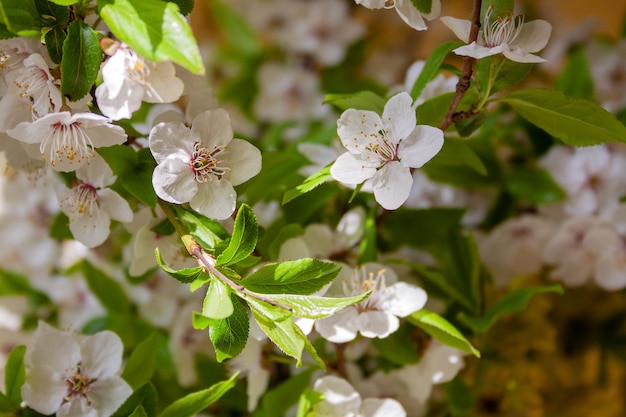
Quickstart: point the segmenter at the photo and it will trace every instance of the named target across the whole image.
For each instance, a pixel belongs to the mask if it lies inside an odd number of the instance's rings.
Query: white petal
[[[80,351],[79,346],[75,339],[73,334],[55,328],[40,320],[38,326],[33,335],[33,345],[28,348],[25,358],[25,362],[26,366],[36,368],[42,366],[48,366],[57,370],[62,371],[75,365],[80,359]]]
[[[372,111],[368,111],[349,109],[342,113],[337,123],[338,128],[337,132],[340,139],[345,148],[352,154],[361,154],[364,148],[379,136],[378,132],[384,127],[380,116]]]
[[[236,193],[230,182],[225,179],[220,180],[213,180],[198,186],[198,193],[191,199],[190,204],[193,209],[208,217],[219,220],[224,220],[231,216],[236,207]]]
[[[470,33],[472,24],[469,20],[465,19],[461,19],[448,16],[444,16],[439,19],[441,20],[459,39],[467,43],[469,42]]]
[[[171,156],[177,156],[184,160],[190,158],[193,151],[194,142],[200,142],[200,137],[195,134],[181,122],[164,122],[158,124],[150,130],[149,139],[149,147],[156,161],[160,163]]]
[[[314,390],[323,394],[324,398],[322,402],[318,403],[315,407],[315,415],[322,416],[334,416],[339,417],[356,415],[361,405],[361,399],[359,393],[344,379],[333,376],[326,376],[317,380],[314,385]]]
[[[209,110],[199,114],[192,122],[192,132],[201,138],[202,144],[209,149],[227,145],[233,138],[233,133],[228,112],[223,109],[216,109],[214,110]]]
[[[414,7],[411,0],[395,0],[395,6],[396,10],[401,18],[406,23],[411,27],[417,30],[426,30],[427,27],[421,13]]]
[[[93,335],[87,336],[82,339],[80,343],[81,355],[82,359],[81,364],[82,371],[93,379],[115,375],[119,372],[122,364],[123,345],[118,335],[110,331],[103,331]]]
[[[362,417],[406,417],[406,412],[402,406],[397,400],[390,398],[384,399],[368,398],[363,401],[361,409]]]
[[[179,99],[184,89],[184,85],[181,79],[175,77],[175,68],[172,62],[163,61],[155,64],[155,67],[151,70],[148,82],[149,88],[145,87],[143,101],[150,103],[170,103]]]
[[[397,161],[392,161],[381,168],[373,177],[373,186],[375,199],[381,206],[388,210],[394,210],[400,207],[409,197],[413,180],[410,169]]]
[[[133,213],[127,201],[116,192],[107,188],[98,191],[98,201],[102,210],[108,213],[110,218],[125,223],[131,222],[133,218]]]
[[[90,248],[98,246],[104,242],[109,235],[110,218],[106,212],[96,206],[89,213],[67,213],[70,221],[69,226],[74,238]]]
[[[224,154],[224,160],[223,165],[232,169],[228,175],[228,179],[234,187],[255,176],[259,173],[262,167],[262,157],[259,149],[248,142],[240,139],[233,139],[227,146],[227,150]]]
[[[442,131],[437,128],[425,125],[417,125],[408,137],[400,142],[398,147],[397,154],[399,159],[403,165],[413,168],[419,168],[432,159],[442,148],[444,141],[444,136]]]
[[[396,331],[399,327],[399,318],[385,311],[372,310],[374,311],[367,311],[360,314],[356,319],[356,324],[360,332],[364,337],[373,338],[384,338]]]
[[[356,3],[362,5],[367,8],[372,9],[381,9],[385,6],[386,0],[355,0]]]
[[[170,158],[157,165],[154,171],[152,180],[154,189],[159,198],[172,203],[181,204],[188,202],[198,193],[198,185],[187,161],[182,160],[178,158]]]
[[[102,84],[96,88],[96,99],[98,107],[103,114],[113,120],[130,119],[133,113],[141,107],[141,100],[144,93],[143,88],[130,82],[125,81],[117,94],[111,90],[111,86],[107,83]]]
[[[427,295],[425,291],[417,286],[402,282],[398,282],[386,288],[385,294],[386,300],[379,306],[386,311],[399,317],[405,317],[414,312],[423,308],[427,300]]]
[[[99,411],[89,405],[81,398],[76,397],[72,397],[70,401],[63,404],[59,409],[55,417],[100,417],[98,412]]]
[[[133,391],[129,384],[121,378],[116,376],[100,379],[93,383],[89,396],[93,408],[98,410],[98,417],[108,417],[114,413],[132,393]]]
[[[335,180],[348,184],[359,184],[375,175],[376,173],[376,167],[366,166],[364,162],[356,158],[350,152],[346,152],[337,158],[337,160],[331,167],[330,171],[331,175]]]
[[[330,317],[316,321],[315,328],[325,340],[335,343],[344,343],[353,340],[356,336],[358,330],[356,320],[359,312],[353,307],[347,307]]]
[[[105,187],[113,184],[116,178],[113,174],[112,170],[103,158],[97,154],[92,158],[83,166],[76,171],[76,178],[97,188]]]
[[[27,406],[41,413],[47,415],[52,414],[58,410],[62,403],[64,397],[67,393],[67,388],[63,373],[54,370],[44,365],[41,365],[29,371],[26,376],[25,384],[21,389],[22,397]]]
[[[480,45],[473,41],[471,44],[460,47],[453,50],[455,54],[463,56],[468,56],[472,57],[476,59],[481,59],[489,56],[496,55],[502,52],[502,49],[499,47],[495,47],[491,48]]]
[[[531,54],[526,52],[521,49],[517,49],[515,50],[503,50],[503,55],[510,60],[515,62],[524,63],[537,63],[546,62],[546,60],[536,55]]]
[[[382,118],[383,124],[388,132],[388,137],[394,144],[398,144],[399,141],[409,136],[416,126],[416,116],[415,111],[412,107],[412,100],[409,94],[405,92],[403,92],[391,97],[385,105]]]
[[[524,51],[533,53],[541,50],[545,48],[550,38],[552,27],[550,23],[544,20],[538,19],[523,24],[520,32],[518,35],[510,45],[511,49],[515,49],[519,48]]]

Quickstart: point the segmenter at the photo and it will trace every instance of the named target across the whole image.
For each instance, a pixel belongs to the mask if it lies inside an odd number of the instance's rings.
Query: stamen
[[[204,147],[201,147],[201,142],[194,142],[194,150],[190,158],[190,165],[197,182],[202,183],[212,181],[214,177],[219,180],[226,174],[232,170],[229,167],[219,166],[225,161],[217,159],[217,156],[227,150],[227,146],[216,147],[211,151]]]

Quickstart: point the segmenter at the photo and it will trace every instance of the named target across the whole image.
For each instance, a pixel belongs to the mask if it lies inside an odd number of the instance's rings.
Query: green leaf
[[[375,206],[371,208],[365,221],[363,237],[360,243],[358,263],[361,264],[369,262],[376,262],[378,254],[377,237],[377,225],[378,207]]]
[[[442,317],[435,313],[425,309],[422,309],[408,316],[408,321],[415,326],[420,328],[436,340],[443,344],[476,356],[480,358],[480,352],[473,347],[470,343],[455,327]]]
[[[360,91],[360,92],[348,94],[326,94],[324,103],[329,103],[334,105],[343,111],[348,109],[352,109],[372,111],[380,115],[383,111],[386,103],[386,99],[371,91]]]
[[[50,302],[49,301],[48,297],[43,293],[37,290],[32,286],[30,281],[26,276],[13,272],[0,269],[0,296],[15,295],[25,295],[32,299],[32,302],[37,305]]]
[[[453,417],[463,417],[470,414],[474,403],[474,395],[472,389],[465,383],[460,375],[457,375],[454,379],[442,385],[446,396],[447,404]]]
[[[514,0],[499,0],[495,1],[486,1],[482,2],[480,23],[484,22],[484,15],[488,8],[492,7],[491,22],[496,21],[498,17],[508,17],[513,15],[514,11]]]
[[[563,294],[562,286],[558,285],[545,286],[529,288],[522,288],[511,291],[489,307],[482,317],[472,317],[460,312],[459,320],[473,329],[477,332],[482,333],[486,332],[501,316],[525,310],[531,297],[537,294],[551,292]]]
[[[246,204],[242,204],[236,215],[233,232],[229,243],[225,250],[216,258],[216,266],[225,266],[234,264],[247,258],[255,249],[258,237],[258,227],[255,215],[250,207]]]
[[[51,2],[59,5],[66,6],[72,5],[76,3],[78,3],[79,0],[48,0]]]
[[[131,415],[137,408],[142,407],[148,417],[156,417],[157,413],[158,397],[156,389],[151,383],[147,383],[133,392],[133,393],[120,407],[111,417],[125,417]]]
[[[73,235],[69,228],[69,219],[67,215],[60,210],[52,219],[52,224],[50,228],[50,237],[54,239],[73,239]]]
[[[486,175],[487,171],[485,166],[482,161],[470,147],[462,140],[458,139],[446,138],[443,146],[440,152],[432,159],[421,168],[427,175],[431,172],[462,166],[470,168],[481,175]]]
[[[282,383],[276,387],[269,390],[261,397],[260,405],[251,417],[260,417],[283,416],[298,400],[300,396],[310,383],[313,371],[312,369],[297,374]]]
[[[130,417],[148,417],[148,416],[143,406],[139,405],[129,416]]]
[[[537,167],[525,166],[514,169],[507,182],[506,187],[507,191],[514,196],[520,199],[529,201],[534,204],[546,204],[561,201],[566,198],[566,194],[545,169]]]
[[[186,16],[191,13],[194,7],[194,0],[167,0],[174,3],[178,5],[181,14],[185,15]]]
[[[184,284],[193,282],[203,273],[203,269],[200,266],[192,268],[185,268],[178,270],[174,270],[170,268],[164,263],[158,247],[154,249],[157,263],[162,270],[175,279]]]
[[[398,365],[402,366],[410,364],[418,363],[420,359],[420,347],[415,338],[415,330],[413,326],[403,323],[398,330],[385,338],[373,338],[369,340],[380,355],[392,363]]]
[[[117,177],[123,180],[121,182],[125,189],[136,198],[143,203],[152,208],[156,207],[157,197],[152,184],[152,174],[156,164],[151,154],[149,149],[145,148],[138,151],[129,146],[123,145],[116,145],[99,149],[98,152],[105,160]]]
[[[439,126],[444,118],[453,99],[455,93],[451,92],[452,93],[447,93],[436,96],[425,101],[416,108],[417,125],[422,125]]]
[[[437,243],[447,241],[448,237],[452,231],[458,229],[464,213],[464,209],[452,208],[435,208],[433,209],[427,209],[411,210],[403,209],[392,212],[384,219],[380,233],[383,238],[390,243],[400,244],[404,243],[412,246],[424,248]],[[421,232],[415,233],[416,229]],[[411,224],[411,228],[406,226]]]
[[[52,61],[57,64],[61,63],[62,55],[62,50],[66,35],[65,31],[58,27],[55,27],[46,33],[45,36],[46,47]]]
[[[578,46],[570,50],[567,64],[556,82],[556,89],[571,97],[576,97],[593,101],[594,99],[594,85],[585,50],[582,46]]]
[[[80,265],[89,288],[99,301],[105,307],[107,311],[126,316],[130,314],[130,304],[124,291],[119,283],[95,267],[88,260],[83,260]]]
[[[266,294],[292,294],[307,295],[319,290],[334,279],[342,267],[332,262],[327,262],[309,258],[305,258],[299,260],[268,264],[262,267],[254,273],[241,281],[241,284],[247,289],[254,292]]]
[[[91,27],[80,20],[75,20],[69,25],[67,37],[64,41],[62,50],[61,71],[61,93],[69,95],[72,101],[78,101],[88,94],[95,82],[99,71],[102,59],[102,51],[99,44],[98,34]]]
[[[626,127],[615,118],[612,114],[593,102],[576,98],[567,97],[562,93],[557,91],[541,89],[530,89],[513,92],[501,100],[511,106],[525,119],[567,144],[575,146],[587,146],[610,142],[626,142]]]
[[[306,339],[293,327],[296,327],[291,318],[291,314],[286,314],[283,308],[276,306],[272,306],[266,303],[248,299],[254,317],[257,323],[270,339],[281,351],[297,360],[297,366],[300,366],[302,353],[304,349]]]
[[[12,417],[19,414],[20,409],[19,405],[14,405],[4,393],[0,392],[0,417]]]
[[[3,23],[10,32],[19,36],[40,36],[40,17],[37,9],[34,0],[2,0],[0,3],[0,23]]]
[[[35,4],[41,19],[41,25],[45,28],[57,28],[60,26],[66,25],[69,21],[69,8],[66,6],[59,5],[47,0],[35,0]]]
[[[283,194],[282,204],[286,204],[296,198],[311,191],[320,185],[332,179],[332,177],[330,173],[331,163],[313,174],[304,180],[301,184],[296,187],[286,191],[284,195]]]
[[[356,304],[362,301],[370,295],[372,291],[369,291],[355,296],[339,298],[325,297],[309,295],[279,294],[275,294],[263,295],[268,299],[272,300],[291,307],[293,315],[299,317],[313,319],[322,319],[330,316],[348,306]]]
[[[239,14],[229,5],[231,3],[218,0],[207,1],[211,14],[214,18],[214,22],[218,25],[220,30],[224,33],[224,38],[228,44],[224,47],[231,51],[236,51],[247,56],[254,56],[260,54],[262,49],[258,36],[244,17]]]
[[[12,404],[18,405],[22,402],[21,389],[22,385],[24,385],[25,381],[24,356],[26,352],[26,346],[21,345],[12,349],[6,360],[5,367],[5,372],[4,379],[6,395]]]
[[[249,320],[247,311],[240,301],[236,299],[234,294],[231,294],[231,301],[234,308],[233,314],[224,319],[216,320],[209,320],[210,329],[209,330],[209,335],[215,349],[216,357],[218,362],[233,358],[240,354],[246,344],[249,332]]]
[[[209,286],[203,303],[202,314],[204,316],[211,319],[224,319],[232,315],[234,311],[233,304],[230,297],[230,290],[218,277],[212,277],[209,283]]]
[[[476,64],[476,71],[478,83],[483,94],[488,87],[489,82],[491,78],[496,77],[492,82],[491,88],[489,91],[490,95],[500,91],[506,90],[516,85],[524,79],[530,72],[534,65],[530,63],[519,63],[508,60],[500,55],[497,55],[478,60]]]
[[[228,391],[235,386],[239,373],[237,372],[227,380],[214,385],[208,389],[192,393],[176,401],[167,407],[159,417],[191,417],[199,413],[210,405],[214,403]]]
[[[202,315],[201,313],[194,311],[193,310],[192,317],[192,325],[194,329],[199,330],[203,330],[207,328],[211,323],[211,319]]]
[[[410,263],[410,265],[417,275],[422,283],[433,286],[438,290],[444,293],[446,297],[459,303],[464,307],[470,311],[473,307],[473,301],[471,296],[462,288],[457,288],[451,280],[448,280],[444,274],[440,271],[432,268],[428,268],[416,263]]]
[[[173,206],[179,219],[192,236],[200,243],[203,249],[209,253],[214,253],[216,249],[221,247],[230,236],[224,227],[217,221],[190,210],[185,209],[180,206]]]
[[[431,13],[432,7],[432,1],[434,0],[411,0],[411,2],[416,9],[422,14],[427,14]]]
[[[122,377],[133,389],[137,389],[147,383],[152,377],[156,368],[157,354],[157,350],[159,346],[159,333],[153,332],[150,336],[138,344],[133,350],[126,364]]]
[[[437,74],[446,56],[454,49],[464,44],[461,42],[456,41],[454,42],[448,42],[439,46],[431,52],[424,64],[423,68],[413,85],[410,93],[411,97],[414,101],[420,96],[425,87]],[[421,0],[412,0],[414,3]],[[426,0],[429,2],[429,7],[432,0]]]
[[[323,394],[317,391],[308,388],[304,390],[304,391],[300,397],[298,405],[298,408],[296,417],[309,417],[309,413],[317,403],[321,402],[324,398]]]
[[[175,3],[150,0],[98,0],[98,5],[101,17],[118,38],[132,47],[139,54],[150,61],[172,61],[197,74],[204,74],[205,70],[198,46],[189,25],[182,15],[180,15],[178,7]]]

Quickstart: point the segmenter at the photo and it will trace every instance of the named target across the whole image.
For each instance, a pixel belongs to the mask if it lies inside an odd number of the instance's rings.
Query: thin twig
[[[461,100],[471,84],[471,80],[475,58],[468,56],[464,56],[462,73],[456,86],[455,94],[449,108],[447,113],[439,127],[444,132],[448,127],[454,123],[456,110]],[[468,44],[470,44],[477,41],[480,28],[480,15],[482,4],[482,0],[474,0],[473,7],[472,24],[469,37]]]

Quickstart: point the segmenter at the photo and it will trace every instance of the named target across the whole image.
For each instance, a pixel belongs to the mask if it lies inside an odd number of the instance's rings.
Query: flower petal
[[[166,201],[177,204],[182,204],[191,201],[198,191],[198,185],[187,161],[181,159],[177,158],[169,158],[165,160],[156,167],[153,173],[152,183],[156,193],[160,198]]]
[[[405,317],[423,308],[427,300],[427,294],[422,288],[403,282],[398,282],[386,288],[385,295],[385,300],[381,303],[380,308],[398,317]]]
[[[116,192],[107,188],[98,191],[98,203],[100,204],[100,208],[108,214],[111,219],[126,223],[131,222],[133,218],[133,213],[127,201]]]
[[[40,364],[27,373],[25,383],[21,389],[22,397],[27,406],[42,414],[49,415],[55,413],[60,407],[67,392],[67,390],[64,373],[54,370],[47,366]],[[54,361],[49,363],[54,365]]]
[[[331,167],[330,172],[332,177],[337,181],[348,184],[359,184],[372,177],[376,174],[376,167],[372,167],[371,165],[365,165],[364,161],[357,159],[353,154],[346,152],[339,156],[336,161]]]
[[[206,216],[214,219],[221,220],[227,219],[234,211],[236,207],[236,193],[231,183],[225,179],[221,179],[207,182],[199,185],[197,194],[191,199],[190,204],[193,209]]]
[[[170,103],[179,99],[184,89],[184,85],[183,81],[175,76],[175,68],[172,62],[165,61],[157,63],[150,73],[149,82],[149,88],[144,88],[143,101],[150,103]]]
[[[546,62],[546,60],[536,55],[532,54],[526,52],[521,49],[517,49],[515,50],[503,50],[503,55],[510,60],[515,62],[524,63],[537,63]]]
[[[373,178],[373,186],[375,199],[382,207],[388,210],[394,210],[401,206],[409,197],[413,180],[410,169],[397,161],[392,161],[376,172]]]
[[[398,158],[403,165],[413,168],[419,168],[432,159],[442,148],[444,141],[444,136],[442,131],[437,128],[425,125],[419,125],[414,127],[413,132],[405,139],[400,142],[397,150]]]
[[[390,398],[383,399],[373,398],[368,398],[363,401],[361,412],[362,417],[406,417],[406,412],[402,406],[397,400]]]
[[[93,378],[99,378],[115,375],[120,371],[122,363],[123,345],[118,335],[110,331],[103,331],[92,335],[84,337],[80,342],[81,358],[81,367],[83,372]]]
[[[379,136],[378,132],[384,127],[380,116],[372,111],[357,110],[353,109],[348,109],[342,113],[337,123],[338,128],[337,132],[340,139],[345,148],[352,154],[361,154],[363,149],[369,144],[376,140]]]
[[[471,27],[472,25],[470,21],[466,19],[461,19],[448,16],[444,16],[439,19],[446,26],[461,40],[467,43],[469,42]]]
[[[325,340],[335,343],[344,343],[353,340],[356,336],[358,330],[356,320],[359,314],[355,307],[347,307],[342,310],[327,318],[316,321],[315,328]]]
[[[542,19],[538,19],[523,24],[519,34],[510,45],[511,49],[520,49],[524,51],[532,53],[537,52],[545,48],[551,35],[552,27],[550,23]]]
[[[149,146],[152,153],[157,162],[160,163],[169,157],[176,156],[184,160],[189,159],[193,151],[194,143],[200,141],[198,134],[195,134],[181,122],[162,122],[153,127],[149,135]]]
[[[262,157],[259,149],[245,140],[237,139],[233,139],[227,146],[227,150],[224,155],[224,166],[231,168],[231,171],[228,175],[228,179],[234,187],[255,176],[259,173],[262,167]]]
[[[361,313],[355,320],[359,331],[364,337],[373,338],[384,338],[396,331],[399,327],[399,319],[392,314],[385,311],[373,310]]]
[[[410,135],[416,125],[416,116],[415,111],[412,107],[412,99],[410,95],[404,91],[390,98],[385,105],[382,118],[384,126],[388,133],[387,137],[393,144],[397,144],[403,139]]]
[[[476,59],[481,59],[489,56],[496,55],[503,52],[501,46],[492,47],[492,48],[479,45],[475,42],[470,43],[469,45],[462,46],[453,50],[455,54],[463,56],[468,56],[472,57]]]
[[[315,406],[315,415],[322,416],[356,416],[361,405],[361,398],[358,392],[344,379],[334,376],[326,376],[317,380],[314,385],[314,390],[324,394],[324,399]]]
[[[397,12],[404,22],[414,29],[419,30],[426,30],[427,27],[421,13],[416,9],[413,5],[411,0],[395,0],[395,7]]]
[[[108,214],[95,204],[91,210],[92,211],[80,213],[76,212],[72,213],[67,213],[70,221],[69,227],[75,239],[82,243],[87,247],[92,248],[100,245],[106,240],[110,233],[109,227],[110,225],[110,219]]]
[[[196,116],[192,122],[192,131],[195,135],[200,137],[203,145],[210,149],[227,145],[233,138],[233,133],[228,112],[223,109],[217,109],[213,110],[208,110]]]
[[[93,408],[98,410],[98,417],[110,417],[124,402],[132,393],[133,391],[129,384],[120,377],[116,376],[103,378],[93,383],[89,395],[89,399]]]

